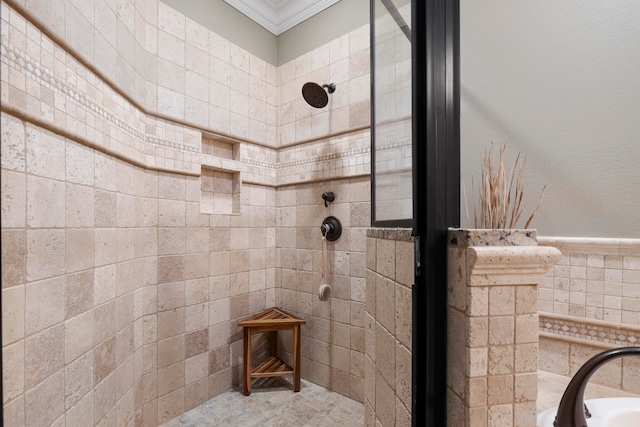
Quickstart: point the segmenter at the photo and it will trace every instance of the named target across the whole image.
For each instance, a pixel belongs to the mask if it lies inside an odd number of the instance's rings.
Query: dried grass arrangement
[[[524,195],[524,186],[523,181],[526,158],[521,161],[520,152],[516,158],[512,169],[509,173],[504,166],[506,145],[500,147],[498,159],[496,164],[493,144],[481,157],[482,163],[482,178],[481,182],[479,206],[474,208],[475,227],[487,229],[514,229],[523,211],[522,203]],[[524,228],[528,229],[541,204],[546,187],[546,183],[542,190],[538,203],[526,222]]]

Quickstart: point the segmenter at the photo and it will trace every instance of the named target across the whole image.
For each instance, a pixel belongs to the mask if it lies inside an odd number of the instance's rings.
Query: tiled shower
[[[403,316],[409,304],[406,254],[411,252],[410,238],[401,232],[395,238],[370,230],[369,29],[366,25],[276,68],[156,0],[61,0],[51,1],[14,0],[2,2],[1,40],[2,164],[2,355],[4,421],[10,425],[156,426],[239,384],[241,375],[242,337],[236,321],[274,304],[306,319],[302,334],[302,377],[366,404],[366,422],[390,425],[410,419],[409,369],[410,327]],[[627,341],[639,338],[639,243],[572,241],[573,246],[554,240],[566,256],[540,289],[540,310],[618,323]],[[321,281],[322,245],[319,225],[328,214],[341,219],[344,236],[328,244],[327,261],[333,297],[324,303],[315,296]],[[306,81],[337,84],[326,109],[315,110],[303,101],[300,90]],[[584,358],[583,347],[564,341],[549,352],[568,361]],[[320,194],[333,190],[337,199],[326,208]],[[577,327],[556,316],[556,332]],[[390,352],[375,342],[397,344]],[[397,307],[385,307],[383,298],[393,299]],[[597,324],[582,335],[608,325]]]
[[[302,377],[362,402],[364,391],[364,326],[366,230],[369,226],[369,26],[362,27],[279,67],[273,66],[155,0],[98,2],[2,2],[2,244],[3,386],[4,420],[12,425],[158,425],[237,385],[241,379],[242,335],[236,321],[267,307],[279,306],[308,320],[302,331]],[[327,215],[337,216],[345,229],[340,239],[327,245],[326,261],[333,293],[328,303],[315,297],[321,280],[322,245],[320,225]],[[299,92],[305,81],[337,84],[328,108],[317,111],[305,103]],[[321,195],[325,190],[336,193],[336,201],[325,207]]]

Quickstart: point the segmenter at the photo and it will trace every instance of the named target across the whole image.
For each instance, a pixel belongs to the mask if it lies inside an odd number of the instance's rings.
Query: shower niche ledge
[[[242,164],[240,160],[239,142],[227,139],[203,134],[200,159],[201,167],[200,183],[201,187],[200,209],[201,213],[214,214],[240,214],[240,196]]]

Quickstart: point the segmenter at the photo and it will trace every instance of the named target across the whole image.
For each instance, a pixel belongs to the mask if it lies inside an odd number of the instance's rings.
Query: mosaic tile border
[[[370,173],[370,129],[366,128],[327,137],[303,144],[280,148],[277,154],[278,160],[276,164],[277,178],[277,185],[288,185],[294,183],[307,182],[364,175]]]
[[[105,108],[76,86],[65,81],[51,70],[18,48],[10,44],[3,38],[0,42],[1,61],[10,67],[25,74],[37,83],[65,97],[65,101],[68,101],[81,108],[88,114],[94,114],[107,122],[113,127],[131,137],[141,141],[150,146],[168,148],[178,151],[192,153],[200,153],[200,142],[189,144],[182,141],[178,141],[161,138],[155,135],[146,133],[131,125],[111,111]],[[144,113],[138,111],[137,113],[144,117]],[[145,126],[143,121],[140,126]]]
[[[636,327],[628,326],[620,327],[604,322],[599,322],[589,321],[585,319],[572,319],[566,316],[556,316],[543,313],[539,313],[539,331],[551,334],[614,345],[619,346],[630,346],[637,345],[640,341],[640,327]]]
[[[279,166],[276,163],[257,160],[251,159],[242,159],[242,163],[249,165],[261,167],[264,168],[268,168],[275,169]]]
[[[276,166],[277,169],[283,169],[291,167],[317,163],[358,156],[359,155],[370,154],[370,147],[362,147],[358,148],[355,148],[343,151],[337,151],[322,155],[294,161],[279,163]]]

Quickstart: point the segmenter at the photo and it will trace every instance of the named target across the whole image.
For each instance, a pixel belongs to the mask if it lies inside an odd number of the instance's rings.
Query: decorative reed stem
[[[494,147],[492,144],[481,158],[482,164],[482,171],[480,195],[480,212],[474,207],[475,228],[496,229],[515,228],[522,214],[523,209],[522,204],[524,193],[524,169],[526,162],[526,158],[521,161],[519,152],[516,158],[511,172],[508,174],[504,164],[505,158],[506,145],[501,146],[497,163],[495,161]],[[528,228],[539,208],[546,188],[545,184],[535,208],[523,227]]]

